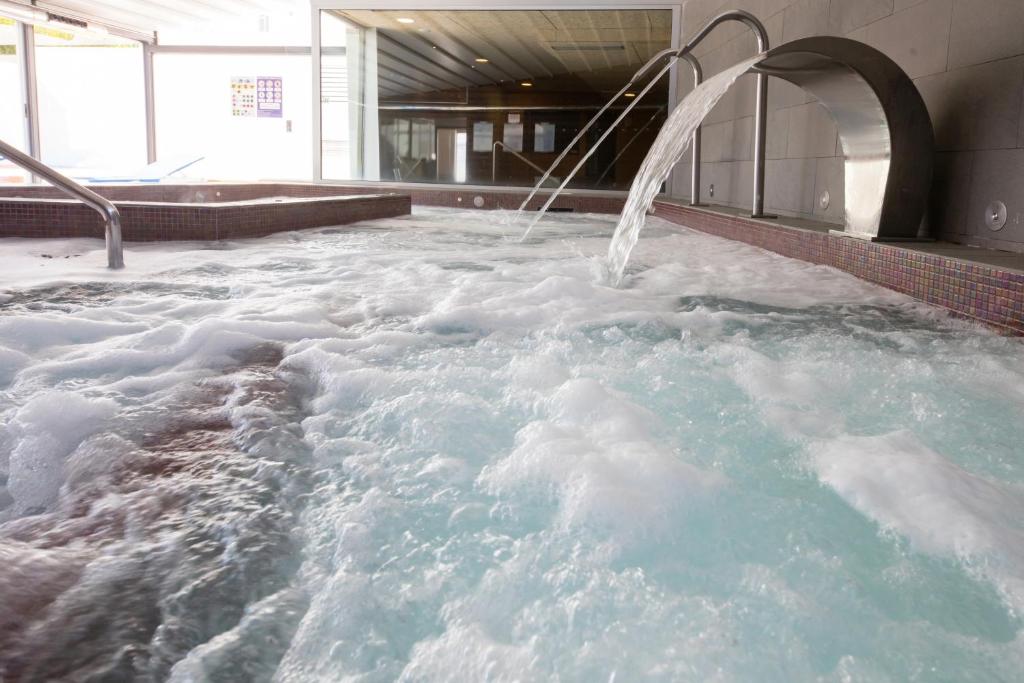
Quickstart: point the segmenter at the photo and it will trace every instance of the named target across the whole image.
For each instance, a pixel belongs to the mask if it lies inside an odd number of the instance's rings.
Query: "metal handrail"
[[[678,49],[666,48],[655,55],[637,71],[634,75],[579,132],[567,149],[571,149],[606,110],[632,87],[654,64],[668,56],[669,61],[635,97],[630,104],[581,159],[556,191],[550,196],[527,229],[527,233],[538,221],[556,197],[611,132],[616,127],[677,59],[686,57],[715,28],[726,21],[738,21],[748,26],[755,34],[759,54],[769,50],[769,40],[766,28],[755,16],[745,10],[728,10],[711,19],[688,43]],[[752,210],[752,217],[764,217],[765,151],[765,142],[767,107],[767,82],[765,73],[757,73],[756,86],[754,156],[754,183]],[[523,202],[516,215],[517,219],[556,165],[561,161],[565,154],[563,153],[552,165]]]
[[[81,201],[101,214],[105,222],[105,237],[108,261],[108,268],[119,269],[124,267],[120,213],[112,202],[61,174],[43,163],[0,140],[0,153],[17,165],[46,180],[59,189]]]
[[[765,217],[764,208],[767,99],[767,74],[758,72],[756,76],[756,85],[754,147],[754,179],[752,217]],[[716,27],[723,22],[732,20],[744,23],[756,36],[758,53],[765,53],[769,48],[769,40],[766,28],[753,14],[743,10],[729,10],[718,15],[707,23],[687,44],[676,53],[677,58],[688,54]]]
[[[693,134],[691,142],[692,163],[691,176],[691,195],[690,206],[700,206],[700,187],[702,154],[701,156],[702,133],[702,125],[698,125]],[[703,72],[699,61],[689,52],[682,56],[692,67],[695,88],[703,82]]]
[[[495,141],[492,147],[492,184],[496,183],[497,163],[497,153],[499,146],[507,152],[543,175],[545,170],[541,168],[514,150],[510,148],[501,141]]]

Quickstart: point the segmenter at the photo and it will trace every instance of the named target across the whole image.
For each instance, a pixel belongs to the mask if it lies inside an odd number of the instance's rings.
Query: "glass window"
[[[157,152],[161,167],[169,172],[182,168],[173,176],[212,180],[304,180],[312,177],[311,135],[311,86],[309,80],[311,61],[308,55],[270,54],[218,54],[159,52],[154,55],[155,110],[157,126]]]
[[[11,19],[0,17],[0,93],[4,93],[0,100],[0,139],[23,151],[27,151],[26,136],[26,121],[24,113],[23,82],[18,50],[19,46],[18,34],[21,26]],[[27,179],[27,175],[20,167],[0,158],[0,183],[21,183]]]
[[[42,161],[71,176],[85,179],[129,176],[146,165],[146,126],[142,51],[140,43],[107,35],[37,26],[35,31],[40,140]]]
[[[399,178],[414,182],[447,183],[460,176],[454,150],[461,133],[468,144],[464,183],[530,186],[538,175],[535,167],[546,168],[600,109],[651,57],[671,45],[672,10],[625,9],[575,10],[406,10],[323,10],[321,16],[323,56],[322,84],[348,83],[350,93],[337,95],[339,102],[359,103],[346,114],[329,110],[330,94],[324,97],[324,178]],[[663,108],[668,100],[669,78],[664,76],[622,122],[620,129],[594,150],[599,135],[634,99],[614,103],[601,122],[568,153],[553,175],[564,176],[592,149],[596,152],[569,186],[584,188],[627,189],[665,118]],[[341,155],[344,144],[359,164],[348,169],[329,170],[327,149],[333,145]],[[343,50],[348,55],[358,55],[358,60],[328,59],[327,49]],[[331,24],[360,28],[340,39]],[[505,153],[491,149],[497,139],[520,156]],[[351,120],[357,114],[366,118],[362,125]],[[358,81],[360,93],[351,92]]]

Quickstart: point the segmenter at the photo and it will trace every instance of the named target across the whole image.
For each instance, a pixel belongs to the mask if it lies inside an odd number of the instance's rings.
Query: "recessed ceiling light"
[[[489,59],[481,57],[477,57],[474,61],[480,64],[484,64],[489,63]]]
[[[416,22],[413,18],[405,17],[401,17],[397,18],[397,23],[408,24],[412,24]]]
[[[623,95],[628,98],[632,98],[636,96],[636,93],[632,92],[628,92]]]
[[[526,81],[528,82],[523,82],[520,84],[524,87],[532,87],[534,83]]]

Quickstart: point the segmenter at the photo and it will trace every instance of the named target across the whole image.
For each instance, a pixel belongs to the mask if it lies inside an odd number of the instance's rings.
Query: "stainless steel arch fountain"
[[[900,67],[882,52],[860,42],[838,37],[812,37],[789,42],[768,51],[765,57],[750,70],[761,75],[770,75],[794,83],[815,96],[835,120],[843,150],[845,180],[845,234],[879,240],[907,240],[917,238],[931,183],[934,141],[932,124],[924,103],[912,81]]]

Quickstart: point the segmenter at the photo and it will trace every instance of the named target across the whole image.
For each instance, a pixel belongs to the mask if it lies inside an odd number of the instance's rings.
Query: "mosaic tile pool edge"
[[[896,244],[881,244],[725,214],[663,201],[655,202],[656,215],[678,225],[750,244],[785,256],[832,267],[947,310],[954,315],[977,321],[1009,334],[1024,335],[1024,274],[990,265],[916,252]],[[297,198],[325,198],[400,191],[403,196],[390,206],[384,201],[377,208],[406,213],[411,205],[474,208],[478,197],[483,209],[517,209],[525,194],[519,191],[437,188],[382,185],[331,185],[304,183],[171,185],[145,189],[149,201],[194,202],[212,194],[221,202],[279,195]],[[256,202],[269,222],[265,223],[233,206],[229,230],[212,229],[204,210],[224,204],[193,204],[164,226],[163,236],[151,239],[211,239],[253,237],[277,231],[269,227],[271,214],[293,226],[287,214],[298,209],[296,204]],[[24,236],[99,235],[99,223],[92,211],[65,201],[70,208],[49,215],[50,208],[38,209],[51,227],[58,214],[69,221],[58,235],[51,230]],[[554,206],[580,212],[616,213],[622,210],[623,196],[571,193],[561,196]],[[141,191],[126,186],[107,190],[117,201]],[[12,196],[10,188],[0,188],[0,227],[4,226],[4,196]],[[350,216],[346,223],[378,217],[367,207],[366,213]],[[207,227],[186,226],[186,216]],[[536,209],[546,197],[538,196],[529,208]],[[50,188],[39,188],[38,197]],[[126,234],[128,240],[140,238]]]

